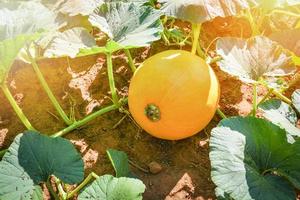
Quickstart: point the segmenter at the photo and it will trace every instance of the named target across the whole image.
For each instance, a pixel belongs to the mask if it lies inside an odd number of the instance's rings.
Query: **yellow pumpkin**
[[[133,117],[136,121],[145,131],[158,138],[172,140],[177,140],[189,137],[199,132],[210,122],[214,115],[217,108],[220,95],[220,89],[217,77],[209,65],[201,58],[186,51],[180,50],[169,50],[157,54],[149,58],[137,69],[132,78],[129,89],[129,109]]]

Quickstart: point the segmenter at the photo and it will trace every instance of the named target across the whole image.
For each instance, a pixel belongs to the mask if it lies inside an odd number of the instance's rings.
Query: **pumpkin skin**
[[[129,88],[129,95],[128,99],[129,109],[133,117],[140,126],[147,132],[153,136],[158,138],[170,140],[177,140],[189,137],[201,131],[212,119],[216,111],[220,95],[220,89],[218,80],[214,72],[209,65],[207,65],[203,59],[186,51],[180,50],[169,50],[157,54],[144,61],[134,74],[131,80]]]

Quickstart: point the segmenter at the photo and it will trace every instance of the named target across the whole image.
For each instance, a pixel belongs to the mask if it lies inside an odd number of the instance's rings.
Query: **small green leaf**
[[[119,50],[123,49],[123,47],[118,44],[118,43],[111,40],[109,40],[106,45],[107,46],[98,47],[100,46],[92,46],[94,47],[80,49],[78,54],[76,55],[79,56],[84,56],[91,55],[99,53],[112,53]]]
[[[105,200],[142,200],[142,194],[143,194],[145,190],[145,186],[141,181],[137,179],[121,177],[122,178],[116,178],[110,175],[105,175],[98,178],[92,183],[88,186],[84,188],[78,197],[78,200],[98,199]]]
[[[70,141],[62,138],[53,138],[36,133],[32,131],[28,131],[23,134],[19,134],[11,145],[0,163],[0,200],[21,200],[42,199],[41,190],[39,184],[46,181],[50,175],[54,175],[60,179],[65,183],[70,184],[80,183],[84,177],[84,169],[83,162],[80,155],[76,150]]]
[[[79,53],[79,49],[92,47],[96,45],[96,42],[94,38],[86,29],[78,27],[76,27],[57,34],[52,40],[45,51],[44,54],[45,57],[51,57],[68,56],[72,58],[77,57],[75,56]]]
[[[162,13],[168,16],[171,16],[183,20],[191,22],[191,23],[200,24],[204,22],[209,21],[217,17],[221,17],[234,16],[238,14],[241,10],[246,9],[255,4],[254,0],[236,0],[226,1],[226,3],[222,0],[206,0],[202,1],[196,0],[160,0],[159,2],[163,5],[161,9]]]
[[[300,112],[300,89],[298,89],[294,91],[292,95],[292,103],[294,107],[295,107],[299,114]]]
[[[293,136],[299,137],[300,135],[300,129],[296,128],[297,118],[297,116],[293,108],[286,103],[278,99],[271,99],[259,105],[259,107],[263,112],[263,117],[282,128],[286,130],[288,135],[289,142],[294,142]]]
[[[217,41],[217,52],[223,59],[218,62],[219,65],[222,70],[234,76],[236,76],[242,81],[248,83],[252,83],[257,81],[261,78],[265,76],[282,76],[291,74],[295,72],[296,68],[292,60],[292,56],[289,51],[284,49],[279,45],[266,37],[262,36],[257,36],[246,40],[238,38],[228,37],[222,38]]]
[[[160,39],[160,33],[163,29],[160,19],[160,12],[151,7],[147,6],[142,6],[140,2],[116,2],[112,2],[103,4],[102,6],[97,9],[89,16],[89,20],[93,26],[98,28],[105,33],[114,41],[118,43],[125,48],[141,47],[145,46],[149,46],[152,42]]]
[[[114,168],[116,173],[116,177],[128,177],[130,172],[129,168],[129,164],[127,154],[121,151],[118,151],[113,149],[109,149],[106,151],[109,158]]]
[[[293,200],[297,197],[293,186],[300,189],[300,140],[292,144],[288,143],[285,130],[263,119],[251,117],[242,118],[242,117],[223,119],[218,126],[212,130],[212,135],[210,141],[210,155],[212,170],[211,174],[213,181],[219,189],[218,190],[228,194],[234,199],[255,200],[253,199]]]

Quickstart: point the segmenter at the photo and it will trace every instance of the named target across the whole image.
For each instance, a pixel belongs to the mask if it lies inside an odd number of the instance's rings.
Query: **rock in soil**
[[[161,172],[162,170],[162,166],[158,163],[154,161],[148,164],[149,169],[152,174],[157,174]]]

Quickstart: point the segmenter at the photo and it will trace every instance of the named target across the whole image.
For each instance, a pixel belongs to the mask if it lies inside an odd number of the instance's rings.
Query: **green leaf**
[[[282,128],[286,130],[288,137],[289,142],[293,143],[294,141],[293,136],[299,137],[300,135],[300,129],[296,128],[297,120],[297,115],[291,106],[290,106],[286,103],[278,99],[271,99],[259,105],[259,107],[263,112],[263,117]]]
[[[217,127],[213,129],[210,141],[210,155],[212,170],[211,174],[213,181],[219,189],[234,199],[253,200],[251,199],[293,200],[297,197],[293,186],[300,189],[300,140],[292,144],[288,143],[285,130],[263,119],[251,117],[242,118],[242,117],[223,119]]]
[[[7,39],[12,39],[20,35],[30,35],[39,32],[43,31],[57,28],[57,24],[55,22],[55,14],[47,8],[38,2],[32,1],[21,2],[23,1],[12,1],[8,3],[0,3],[0,17],[1,21],[0,28],[0,41]]]
[[[123,47],[118,44],[118,43],[111,40],[109,40],[106,45],[107,46],[98,47],[100,46],[92,46],[94,47],[80,49],[78,54],[76,55],[79,56],[84,56],[96,54],[101,53],[112,53],[119,50],[123,49]]]
[[[130,172],[129,168],[129,164],[127,154],[121,151],[118,151],[113,149],[109,149],[106,151],[109,158],[114,168],[116,173],[116,177],[128,177]]]
[[[159,2],[163,5],[161,9],[163,14],[170,16],[193,23],[200,24],[204,22],[209,21],[217,17],[221,17],[234,16],[238,14],[241,10],[246,9],[255,4],[254,0],[233,0],[224,2],[224,0],[206,0],[202,1],[196,0],[160,0]]]
[[[299,114],[300,112],[300,89],[298,89],[294,91],[291,97],[293,106],[295,107]]]
[[[98,28],[105,33],[114,41],[118,43],[125,48],[141,47],[145,46],[149,46],[152,42],[160,39],[160,33],[163,29],[160,19],[160,12],[151,7],[147,6],[143,6],[138,2],[125,3],[127,2],[111,2],[103,5],[97,9],[89,16],[89,20],[93,26]]]
[[[28,35],[18,35],[16,38],[12,39],[5,39],[7,40],[0,41],[0,84],[2,84],[5,80],[8,73],[13,63],[21,49],[23,48],[25,44],[36,39],[41,35],[37,33],[36,34]]]
[[[78,27],[76,27],[57,34],[52,40],[49,44],[47,48],[44,53],[45,58],[46,57],[53,57],[68,56],[72,58],[76,57],[82,47],[83,48],[92,47],[96,45],[96,42],[94,38],[86,29]]]
[[[90,14],[99,6],[105,2],[102,0],[68,0],[70,1],[66,1],[61,4],[59,10],[61,13],[66,14],[70,16],[74,16],[79,15],[86,16]]]
[[[41,189],[38,184],[46,181],[50,175],[54,175],[60,179],[65,183],[70,184],[80,183],[84,177],[84,169],[83,162],[80,155],[73,146],[72,143],[65,139],[61,138],[53,138],[36,133],[32,131],[28,131],[23,134],[19,134],[11,145],[0,163],[0,200],[21,200],[41,199]]]
[[[110,175],[105,175],[98,178],[91,184],[83,189],[83,191],[79,194],[78,199],[79,200],[97,199],[106,200],[142,200],[142,194],[143,194],[145,190],[145,186],[141,181],[137,179],[121,177],[122,178],[116,178]]]
[[[218,63],[221,69],[222,70],[234,76],[236,76],[242,81],[246,83],[252,83],[258,81],[261,77],[266,76],[282,76],[292,74],[296,69],[296,68],[292,61],[292,55],[286,50],[276,43],[266,37],[262,36],[258,36],[248,39],[244,39],[229,37],[222,38],[218,40],[216,45],[217,53],[224,58],[220,61]]]

